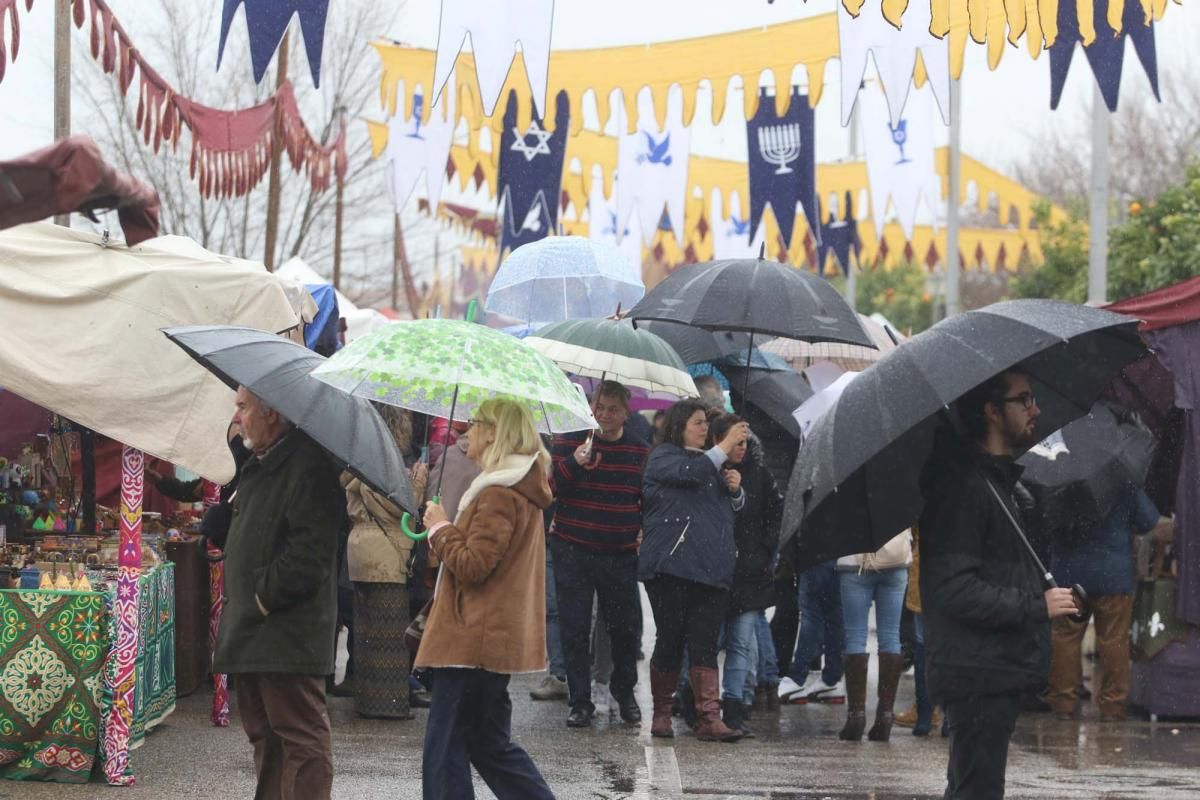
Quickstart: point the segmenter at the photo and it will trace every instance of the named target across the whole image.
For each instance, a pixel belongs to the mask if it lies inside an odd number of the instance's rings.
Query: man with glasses
[[[974,388],[956,402],[967,442],[943,442],[920,520],[921,591],[928,662],[927,680],[932,701],[944,705],[951,739],[945,800],[990,800],[1003,797],[1007,754],[1023,691],[1045,685],[1050,659],[1050,619],[1077,613],[1071,589],[1044,589],[1040,573],[1011,525],[1022,517],[1013,492],[1022,469],[1013,460],[1036,441],[1036,423],[1040,412],[1027,374],[1013,368]]]

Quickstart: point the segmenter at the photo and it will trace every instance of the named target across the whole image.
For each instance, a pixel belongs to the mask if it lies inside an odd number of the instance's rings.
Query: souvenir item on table
[[[40,590],[52,590],[54,586],[53,580],[49,572],[42,572],[41,574],[39,583],[37,588]]]

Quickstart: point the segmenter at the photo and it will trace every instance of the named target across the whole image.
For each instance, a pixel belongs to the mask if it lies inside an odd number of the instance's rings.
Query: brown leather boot
[[[845,725],[839,734],[839,739],[847,741],[860,741],[865,728],[865,712],[868,660],[868,654],[847,654],[843,658],[847,691],[847,717]]]
[[[697,738],[704,741],[736,742],[744,735],[726,726],[721,718],[719,673],[715,667],[690,667],[689,674],[699,720],[696,729]]]
[[[671,713],[673,696],[678,678],[678,671],[672,672],[662,671],[650,665],[650,680],[652,695],[653,712],[651,728],[651,736],[661,738],[672,738],[674,734]]]
[[[902,654],[878,653],[879,676],[875,722],[868,735],[869,741],[887,742],[890,738],[890,733],[893,723],[893,709],[899,681],[904,668]]]

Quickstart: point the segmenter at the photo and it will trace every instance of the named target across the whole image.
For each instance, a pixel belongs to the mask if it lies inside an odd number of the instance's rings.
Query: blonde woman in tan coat
[[[511,675],[546,669],[543,511],[553,501],[547,479],[550,460],[527,409],[508,399],[490,399],[477,409],[469,435],[468,456],[483,468],[462,497],[453,523],[439,504],[427,503],[424,515],[430,549],[441,565],[432,608],[415,665],[433,671],[433,694],[423,753],[423,800],[473,800],[471,764],[499,800],[553,800],[554,796],[528,754],[511,740],[511,703],[507,688]]]

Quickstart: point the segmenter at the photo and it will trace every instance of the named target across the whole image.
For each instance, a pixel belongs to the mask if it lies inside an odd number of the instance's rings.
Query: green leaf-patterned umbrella
[[[554,362],[514,338],[477,324],[454,320],[427,319],[394,323],[354,340],[312,373],[318,379],[351,394],[435,416],[467,422],[484,399],[507,396],[529,407],[540,430],[550,433],[595,429],[596,424],[583,392],[568,380]]]

